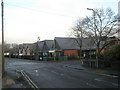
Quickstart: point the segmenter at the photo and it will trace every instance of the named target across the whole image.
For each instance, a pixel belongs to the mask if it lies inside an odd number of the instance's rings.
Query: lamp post
[[[2,13],[1,11],[2,17],[2,73],[4,73],[4,22],[3,18],[4,14],[4,5],[3,0],[1,0],[1,7],[2,11],[1,9]]]
[[[87,8],[87,10],[91,10],[93,11],[95,10],[91,8]]]
[[[95,10],[91,8],[87,8],[87,10],[92,10],[94,15],[94,21],[95,19],[95,12],[100,19],[100,16]]]
[[[87,10],[91,10],[93,12],[94,20],[94,27],[95,25],[95,12],[99,18],[100,17],[98,13],[93,9],[91,8],[87,8]],[[97,69],[99,67],[98,60],[98,55],[96,53],[96,63]],[[95,32],[96,34],[96,31]],[[99,51],[98,50],[98,52],[99,52]]]
[[[36,60],[39,60],[39,47],[40,37],[37,38],[37,44],[36,42],[37,47],[36,54]]]

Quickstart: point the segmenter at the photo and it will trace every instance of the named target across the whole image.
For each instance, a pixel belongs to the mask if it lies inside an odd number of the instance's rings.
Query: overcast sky
[[[79,18],[86,17],[84,16],[89,15],[93,13],[85,8],[106,8],[110,7],[117,15],[118,7],[118,1],[120,0],[4,0],[4,23],[5,27],[4,31],[5,35],[5,42],[10,43],[33,43],[37,41],[37,37],[40,37],[41,40],[52,39],[54,39],[54,37],[66,37],[70,29],[76,20]],[[1,35],[1,30],[0,32],[0,37]],[[1,36],[0,39],[1,41]]]

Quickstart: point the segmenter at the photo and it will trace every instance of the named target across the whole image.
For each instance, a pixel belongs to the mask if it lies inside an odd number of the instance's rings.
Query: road
[[[11,71],[20,70],[24,70],[27,74],[32,80],[39,88],[118,88],[118,78],[116,77],[111,77],[95,74],[96,73],[87,72],[84,70],[78,70],[72,69],[65,66],[68,65],[78,63],[81,61],[66,61],[62,62],[44,61],[34,61],[30,60],[14,59],[10,59],[6,58],[5,60],[5,64],[6,68],[4,69]]]

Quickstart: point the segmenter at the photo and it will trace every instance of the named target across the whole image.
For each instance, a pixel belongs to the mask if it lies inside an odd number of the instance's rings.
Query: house
[[[114,35],[113,37],[109,37],[107,41],[108,41],[108,45],[107,45],[106,49],[109,49],[111,46],[116,45],[120,45],[120,39],[115,37]]]
[[[34,54],[35,49],[35,45],[32,43],[22,43],[24,44],[19,44],[19,47],[18,52],[19,56],[25,56],[25,55],[29,56]]]
[[[80,47],[78,43],[79,43],[79,39],[77,38],[63,37],[55,37],[54,41],[55,43],[54,42],[55,47],[54,45],[56,52],[58,50],[62,52],[58,52],[62,55],[65,56],[71,56],[78,57],[80,54]],[[84,57],[89,54],[95,54],[96,50],[96,46],[95,46],[94,42],[90,41],[92,40],[88,38],[83,38],[82,41],[82,56]]]
[[[80,48],[77,42],[78,40],[79,42],[79,40],[75,38],[65,37],[55,37],[54,40],[49,40],[39,41],[35,43],[36,45],[36,50],[35,48],[37,60],[40,58],[44,59],[42,58],[44,57],[59,57],[63,56],[74,57],[78,57],[80,53]],[[89,39],[87,38],[83,38],[82,45],[83,43],[82,50],[82,56],[86,57],[89,53],[94,54],[95,54],[96,50],[95,44]]]
[[[9,57],[16,57],[18,54],[18,44],[12,43],[11,45],[10,43],[9,50]]]
[[[65,56],[69,58],[73,57],[75,58],[79,58],[80,54],[80,52],[82,50],[81,56],[84,58],[96,58],[96,52],[97,52],[95,43],[94,42],[94,41],[89,38],[83,38],[82,41],[82,46],[81,50],[80,49],[80,39],[76,38],[66,37],[55,37],[54,40],[48,40],[38,41],[34,43],[25,43],[18,45],[18,55],[21,56],[35,56],[33,57],[37,59],[35,60],[42,60],[47,58],[54,59],[60,59],[60,58]],[[112,44],[116,43],[114,37],[109,37],[107,41],[109,42],[114,41],[108,45],[110,46]],[[104,38],[106,37],[103,37],[103,41],[101,43],[101,47],[104,43]],[[104,51],[103,49],[102,53]]]
[[[76,45],[75,38],[69,38],[59,37],[55,37],[54,42],[54,47],[56,51],[56,52],[60,52],[56,54],[58,54],[64,56],[78,56],[78,51],[79,47]]]
[[[46,40],[42,41],[39,41],[35,43],[36,45],[36,50],[35,48],[37,60],[42,59],[44,58],[42,57],[52,57],[52,54],[48,52],[50,51],[48,50],[51,50],[53,46],[53,40]]]

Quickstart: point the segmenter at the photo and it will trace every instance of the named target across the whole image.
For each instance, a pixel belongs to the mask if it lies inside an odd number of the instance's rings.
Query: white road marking
[[[86,83],[86,85],[91,86],[96,88],[100,88],[92,84],[88,83]]]

